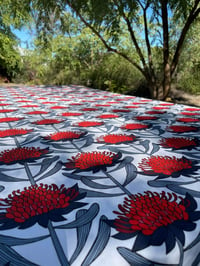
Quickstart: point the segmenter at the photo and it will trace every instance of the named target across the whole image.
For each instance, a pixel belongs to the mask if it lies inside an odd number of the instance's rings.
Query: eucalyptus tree
[[[19,41],[16,36],[13,32],[14,29],[19,29],[29,21],[30,17],[30,5],[26,0],[25,2],[17,0],[16,1],[12,0],[0,0],[0,70],[2,75],[5,76],[12,77],[18,69],[21,60],[20,57],[20,53],[17,47]]]
[[[56,26],[61,27],[66,18],[65,13],[70,11],[76,17],[85,25],[101,40],[108,52],[115,53],[122,57],[139,70],[145,78],[148,84],[152,98],[156,98],[165,99],[170,92],[172,80],[178,64],[185,40],[187,39],[187,34],[191,26],[199,16],[200,10],[200,0],[103,0],[68,0],[48,1],[48,5],[45,0],[32,0],[32,4],[39,14],[38,26],[41,32],[42,26],[46,31],[53,29],[52,24],[56,21]],[[123,45],[124,36],[127,36],[133,45],[127,50]],[[175,23],[179,24],[181,30],[175,34],[172,29]],[[156,50],[162,52],[161,61],[158,65]],[[161,69],[156,66],[162,66]]]

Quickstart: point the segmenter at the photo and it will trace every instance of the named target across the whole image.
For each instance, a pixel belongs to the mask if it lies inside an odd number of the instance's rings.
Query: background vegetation
[[[25,8],[21,8],[20,1],[6,0],[7,6],[5,9],[5,1],[0,1],[0,7],[4,7],[1,12],[0,17],[0,71],[2,79],[7,78],[12,82],[30,84],[50,84],[54,85],[73,84],[80,84],[100,89],[137,95],[151,97],[150,93],[148,80],[142,74],[140,70],[119,54],[109,50],[98,36],[85,25],[77,15],[73,16],[73,12],[66,9],[64,13],[57,9],[49,9],[43,5],[41,10],[38,3],[45,3],[45,1],[27,1],[23,4]],[[200,26],[200,22],[197,18],[191,25],[183,44],[182,51],[175,73],[171,81],[172,87],[184,90],[191,93],[200,94],[200,36],[199,32]],[[140,66],[141,62],[136,49],[132,49],[133,45],[132,41],[126,28],[126,24],[120,20],[120,28],[122,30],[118,30],[119,23],[108,30],[103,31],[104,37],[112,47],[120,47],[120,52]],[[162,81],[163,77],[163,48],[162,39],[154,39],[157,33],[153,35],[153,27],[156,22],[152,20],[152,27],[149,31],[152,35],[150,38],[151,44],[151,54],[154,59],[153,64],[153,69],[156,74],[157,79]],[[32,49],[19,49],[19,41],[13,33],[14,28],[20,28],[26,26],[36,29],[35,34],[34,45]],[[184,24],[184,17],[179,17],[178,23],[174,23],[175,17],[170,17],[170,25],[169,29],[170,33],[169,45],[172,52],[168,56],[172,58]],[[146,53],[146,45],[144,35],[137,30],[135,34],[141,50],[143,54],[148,56]],[[184,16],[188,15],[192,6],[184,4],[181,0],[179,4],[175,9],[181,12],[184,10],[187,11]],[[100,23],[96,17],[91,19],[86,8],[84,12],[92,21],[90,25],[94,25],[100,28]],[[139,30],[144,23],[141,13],[137,21]],[[153,4],[154,1],[134,1],[142,3],[144,8],[149,3]],[[167,2],[172,11],[173,9],[172,1],[163,1]],[[49,13],[48,20],[45,13],[40,12],[46,9]],[[149,16],[148,21],[150,26],[150,18]],[[161,23],[158,19],[157,23]]]

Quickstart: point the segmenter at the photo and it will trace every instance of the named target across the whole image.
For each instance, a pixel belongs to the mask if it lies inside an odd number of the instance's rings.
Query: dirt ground
[[[200,95],[193,95],[180,90],[174,89],[173,89],[170,94],[168,101],[171,102],[183,104],[200,107]],[[8,83],[0,83],[0,87],[4,87],[27,86],[23,84]]]

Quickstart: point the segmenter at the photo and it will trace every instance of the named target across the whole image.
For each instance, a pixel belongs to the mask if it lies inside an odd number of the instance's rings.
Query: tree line
[[[7,4],[1,0],[0,5],[4,7],[1,12],[0,25],[0,44],[3,48],[0,54],[0,70],[6,73],[17,81],[33,83],[54,84],[62,84],[77,83],[101,89],[134,94],[137,90],[149,97],[162,100],[167,98],[173,85],[195,93],[199,92],[200,70],[199,26],[200,0],[157,0],[102,0],[61,0],[57,1],[33,0],[22,1],[6,0]],[[19,28],[27,25],[35,29],[34,49],[23,51],[20,56],[17,50],[17,41],[12,32],[12,28]]]

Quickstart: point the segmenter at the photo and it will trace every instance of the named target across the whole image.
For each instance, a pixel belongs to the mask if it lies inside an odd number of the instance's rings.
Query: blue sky
[[[23,48],[27,48],[30,49],[32,48],[32,44],[31,43],[33,39],[33,33],[31,33],[27,28],[23,28],[20,30],[16,30],[18,29],[13,30],[13,33],[20,39],[20,43],[19,46]]]

